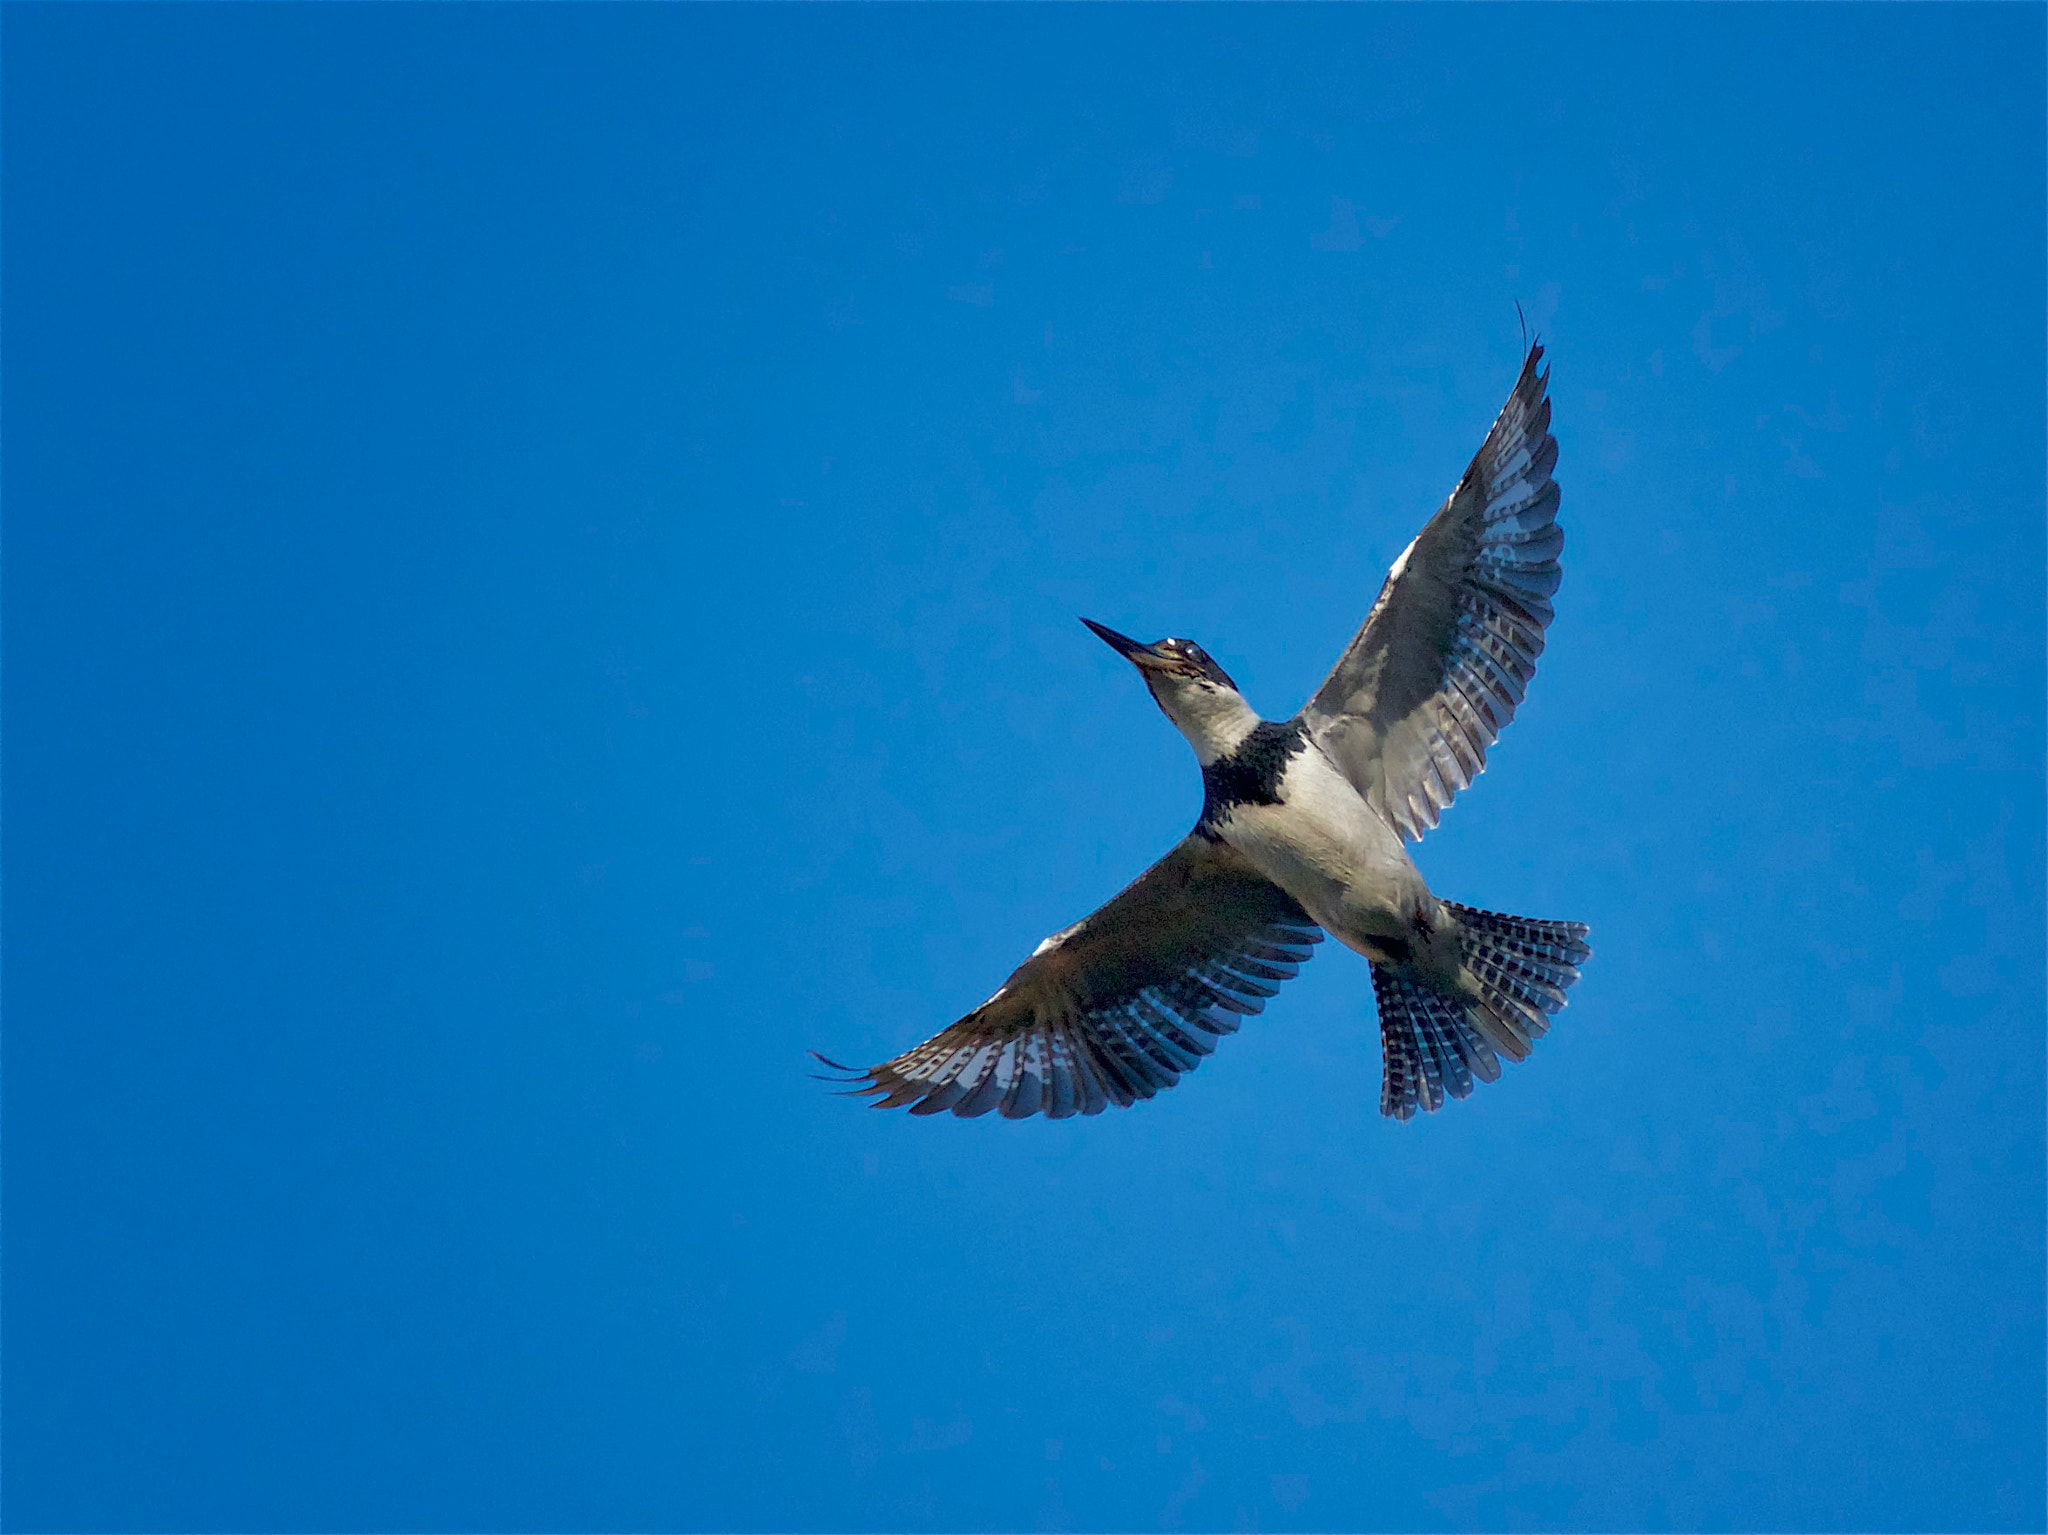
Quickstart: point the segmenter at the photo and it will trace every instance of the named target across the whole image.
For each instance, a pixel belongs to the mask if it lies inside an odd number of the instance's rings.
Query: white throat
[[[1236,690],[1214,683],[1171,676],[1147,679],[1161,708],[1189,742],[1204,768],[1233,751],[1262,720]]]

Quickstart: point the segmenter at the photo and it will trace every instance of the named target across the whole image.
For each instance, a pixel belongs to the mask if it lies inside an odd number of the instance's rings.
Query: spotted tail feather
[[[1376,963],[1372,972],[1381,1019],[1384,1059],[1382,1113],[1404,1120],[1470,1094],[1475,1082],[1498,1079],[1501,1055],[1515,1061],[1526,1058],[1534,1041],[1547,1031],[1550,1017],[1565,1005],[1567,989],[1579,978],[1578,966],[1590,956],[1584,924],[1522,918],[1446,903],[1458,924],[1462,955],[1462,995],[1453,995]]]

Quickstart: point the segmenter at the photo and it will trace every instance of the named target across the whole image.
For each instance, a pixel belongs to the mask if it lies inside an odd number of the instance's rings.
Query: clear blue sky
[[[1015,9],[9,6],[5,9],[5,1521],[44,1530],[2041,1529],[2043,1522],[2044,13],[2040,7]],[[802,1051],[876,1060],[944,1025],[1184,832],[1200,800],[1187,748],[1077,616],[1200,639],[1270,715],[1292,712],[1365,612],[1386,565],[1457,476],[1515,374],[1518,298],[1551,348],[1568,550],[1553,640],[1522,716],[1418,859],[1449,898],[1591,924],[1595,959],[1533,1060],[1425,1123],[1384,1123],[1368,968],[1332,945],[1215,1059],[1162,1099],[1081,1123],[907,1120],[823,1094]]]

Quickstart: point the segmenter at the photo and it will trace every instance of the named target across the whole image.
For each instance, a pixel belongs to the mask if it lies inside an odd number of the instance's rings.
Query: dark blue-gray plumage
[[[1231,752],[1202,768],[1205,796],[1198,830],[1212,831],[1231,809],[1246,804],[1274,805],[1281,802],[1280,785],[1288,761],[1307,744],[1307,732],[1300,719],[1283,722],[1260,722]]]
[[[1500,1076],[1500,1058],[1524,1059],[1588,958],[1584,925],[1491,914],[1434,897],[1405,850],[1485,767],[1486,753],[1520,705],[1542,649],[1560,576],[1556,446],[1537,345],[1482,447],[1444,504],[1395,563],[1361,629],[1299,715],[1282,723],[1261,720],[1202,647],[1178,638],[1147,645],[1083,620],[1139,669],[1158,704],[1191,743],[1203,768],[1204,806],[1194,831],[1139,879],[1084,921],[1045,940],[988,1001],[922,1045],[867,1070],[833,1066],[879,1107],[908,1106],[914,1114],[1089,1115],[1170,1087],[1294,975],[1326,930],[1370,959],[1384,1042],[1383,1112],[1405,1120]]]

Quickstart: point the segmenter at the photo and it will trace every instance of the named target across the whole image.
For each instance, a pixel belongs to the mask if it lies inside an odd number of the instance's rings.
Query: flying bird
[[[1534,346],[1485,441],[1446,501],[1394,563],[1365,621],[1323,684],[1291,720],[1263,720],[1201,646],[1177,637],[1145,645],[1089,619],[1082,622],[1136,667],[1158,705],[1195,750],[1206,794],[1195,829],[1132,884],[1082,921],[1045,939],[986,1002],[922,1044],[863,1071],[816,1056],[875,1106],[932,1114],[1070,1117],[1134,1103],[1175,1084],[1295,975],[1325,932],[1369,959],[1383,1038],[1382,1113],[1405,1121],[1500,1077],[1501,1060],[1523,1061],[1589,957],[1584,924],[1501,915],[1437,898],[1406,852],[1485,766],[1486,754],[1521,703],[1551,622],[1563,540],[1542,346]]]

